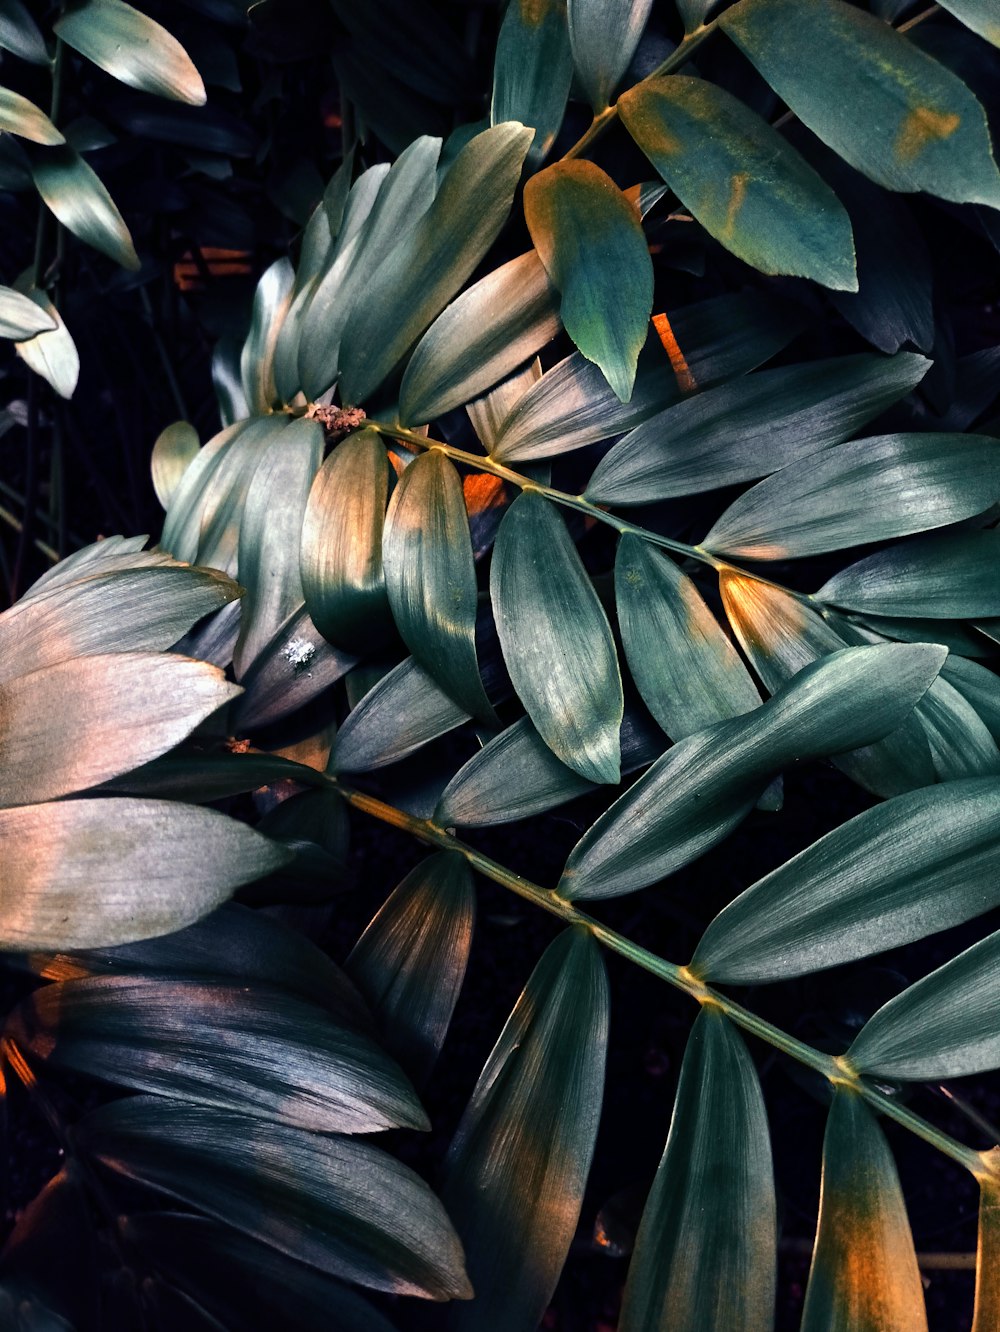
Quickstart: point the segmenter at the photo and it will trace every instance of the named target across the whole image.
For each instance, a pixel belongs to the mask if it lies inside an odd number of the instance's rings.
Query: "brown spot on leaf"
[[[960,122],[960,117],[957,113],[941,112],[925,106],[917,106],[907,114],[900,128],[894,148],[897,158],[903,162],[912,162],[929,143],[949,138],[956,130]]]
[[[730,192],[723,231],[726,236],[731,236],[734,230],[737,216],[745,201],[747,186],[750,178],[747,172],[737,172],[731,177]]]

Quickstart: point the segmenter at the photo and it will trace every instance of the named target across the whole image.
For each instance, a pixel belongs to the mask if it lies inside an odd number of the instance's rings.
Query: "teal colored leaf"
[[[471,1293],[464,1270],[460,1245],[439,1202],[416,1173],[378,1149],[353,1138],[312,1133],[288,1125],[268,1123],[241,1114],[152,1097],[133,1097],[107,1105],[87,1116],[73,1131],[79,1146],[112,1171],[162,1191],[312,1267],[377,1289],[435,1299],[468,1298]]]
[[[857,291],[851,220],[834,192],[772,126],[728,92],[702,79],[676,75],[645,80],[623,94],[616,105],[626,129],[682,203],[717,241],[760,272],[809,278],[836,290]]]
[[[842,0],[812,0],[805,10],[797,0],[742,0],[720,17],[720,25],[799,119],[842,158],[882,187],[903,192],[925,191],[944,199],[1000,206],[1000,176],[992,155],[984,108],[959,78],[886,23]]]
[[[364,772],[394,763],[464,722],[469,717],[410,656],[375,684],[349,715],[338,732],[330,763],[331,772]]]
[[[802,1332],[868,1332],[876,1329],[897,1332],[926,1332],[927,1325],[922,1286],[905,1205],[892,1154],[880,1126],[859,1095],[847,1088],[835,1091],[824,1138],[822,1186],[817,1234],[802,1319]]]
[[[768,1123],[756,1069],[741,1037],[717,1008],[703,1007],[692,1029],[682,1065],[667,1144],[643,1214],[628,1275],[620,1323],[620,1332],[703,1332],[707,1329],[765,1329],[773,1324],[777,1257],[776,1208]]]
[[[627,69],[642,35],[652,4],[652,0],[568,0],[568,19],[573,58],[579,79],[595,111],[600,113],[608,106],[612,93]]]
[[[463,148],[449,170],[433,203],[401,245],[394,248],[373,274],[362,301],[354,308],[342,335],[340,400],[361,405],[399,364],[420,335],[450,301],[483,258],[507,219],[533,132],[515,123],[506,123],[479,133]]]
[[[241,376],[243,392],[251,414],[271,412],[278,401],[273,364],[276,345],[281,326],[290,304],[295,273],[289,260],[284,257],[272,263],[260,278],[255,292],[250,328],[241,353]]]
[[[0,47],[18,57],[36,65],[47,65],[50,59],[45,40],[35,21],[21,0],[0,0]]]
[[[32,154],[32,172],[36,187],[43,200],[60,222],[79,239],[113,259],[127,269],[135,271],[141,267],[129,231],[111,196],[97,175],[78,153],[68,146],[43,151],[39,149]]]
[[[28,99],[11,90],[0,87],[0,131],[5,131],[42,145],[58,145],[66,142],[63,135],[44,112]]]
[[[953,650],[942,670],[942,677],[970,703],[989,730],[995,740],[1000,739],[1000,679],[994,672],[975,662],[958,655]]]
[[[916,714],[927,735],[938,781],[946,782],[969,777],[1000,775],[1000,750],[985,724],[971,704],[944,679],[938,679],[918,706]]]
[[[237,887],[279,868],[291,855],[249,827],[216,812],[166,801],[119,798],[89,798],[0,810],[0,833],[5,851],[0,866],[0,948],[18,951],[73,949],[118,944],[179,930],[223,903]]]
[[[200,450],[200,439],[196,430],[189,422],[181,420],[167,426],[156,439],[152,450],[151,467],[153,485],[160,503],[165,510],[169,509],[172,498],[185,472]]]
[[[894,997],[869,1019],[846,1053],[852,1067],[863,1074],[902,1080],[929,1081],[969,1075],[1000,1066],[1000,934],[992,934]]]
[[[700,392],[661,411],[627,434],[601,460],[587,485],[586,496],[599,504],[627,505],[705,491],[764,476],[843,441],[917,385],[931,366],[925,358],[906,352],[890,358],[864,353],[758,372]]]
[[[902,543],[864,558],[830,578],[815,595],[820,600],[843,608],[889,616],[911,616],[933,618],[970,618],[1000,616],[1000,587],[996,575],[1000,553],[1000,533],[990,530],[936,534]]]
[[[400,393],[400,417],[404,424],[422,424],[484,393],[547,344],[561,330],[558,295],[534,249],[493,270],[456,298],[437,318],[418,343],[404,373]]]
[[[171,502],[166,514],[159,547],[179,560],[192,562],[196,559],[201,533],[202,504],[206,490],[232,448],[233,441],[246,431],[278,428],[278,418],[270,425],[243,420],[227,426],[207,441],[182,475],[171,498]]]
[[[278,440],[293,424],[292,418],[282,412],[265,416],[252,417],[241,431],[230,439],[218,456],[210,459],[207,478],[190,509],[191,527],[197,530],[197,564],[217,568],[235,577],[239,562],[239,549],[248,494],[259,469],[266,459],[276,461]],[[300,418],[296,423],[299,438],[314,424]]]
[[[618,783],[620,775],[619,729],[623,713],[623,692],[614,641],[606,617],[558,510],[538,493],[527,490],[515,501],[503,519],[496,540],[491,569],[491,594],[501,648],[514,688],[540,735],[560,759],[589,781]]]
[[[690,33],[704,24],[709,13],[715,5],[716,0],[675,0],[677,10],[684,23],[686,33]]]
[[[46,331],[53,331],[57,326],[55,320],[44,307],[28,296],[12,288],[0,286],[0,337],[12,339],[30,340],[40,333]]]
[[[359,658],[334,647],[321,635],[303,606],[297,606],[262,649],[241,679],[244,693],[234,706],[233,723],[241,734],[245,731],[272,725],[306,704],[356,666]]]
[[[904,794],[853,818],[747,889],[711,923],[696,950],[691,966],[701,978],[728,983],[756,983],[811,972],[896,947],[968,920],[1000,902],[997,873],[1000,862],[1000,779],[990,778],[951,782]]]
[[[53,30],[60,39],[120,81],[137,89],[197,106],[206,103],[206,94],[202,78],[182,45],[163,27],[121,0],[83,0],[58,18]]]
[[[475,1299],[453,1312],[453,1327],[467,1332],[535,1332],[554,1290],[576,1228],[600,1117],[609,1016],[608,984],[598,946],[588,934],[569,929],[552,943],[537,965],[485,1065],[448,1153],[443,1200],[464,1245]]]
[[[653,270],[637,207],[626,198],[606,173],[589,161],[575,160],[556,163],[527,181],[524,192],[525,218],[538,254],[561,298],[559,317],[582,355],[599,366],[617,397],[626,403],[632,396],[639,353],[645,344],[653,296]]]
[[[475,892],[466,859],[454,852],[441,852],[424,861],[406,876],[380,909],[348,957],[345,968],[358,987],[378,1021],[384,1045],[419,1086],[425,1082],[443,1045],[465,975],[475,919]]]
[[[42,331],[16,344],[17,354],[34,372],[46,380],[58,395],[65,399],[71,398],[78,382],[80,364],[78,352],[72,337],[58,312],[43,289],[27,286],[24,293],[55,325],[54,329]]]
[[[929,644],[844,649],[806,667],[761,707],[688,736],[660,758],[591,827],[570,854],[559,889],[569,899],[612,896],[637,890],[677,870],[723,839],[748,814],[773,777],[794,761],[850,750],[884,737],[902,722],[939,672],[946,650]]]
[[[1000,46],[1000,17],[992,0],[941,0],[941,7],[948,11],[973,31],[995,46]]]
[[[452,463],[439,451],[431,450],[414,459],[404,470],[397,483],[385,519],[382,551],[386,591],[395,623],[415,659],[467,713],[492,723],[493,713],[482,684],[475,646],[477,583],[461,478]]]
[[[331,642],[359,649],[375,646],[384,640],[392,625],[382,566],[382,540],[390,470],[384,445],[375,431],[363,430],[348,437],[328,457],[313,482],[305,512],[301,540],[301,577],[307,609],[318,628]]]
[[[239,368],[241,345],[235,337],[225,337],[218,342],[213,353],[211,366],[212,382],[222,427],[227,427],[241,421],[249,415],[249,409],[243,394]]]
[[[682,573],[671,559],[641,539],[627,533],[620,538],[615,568],[616,603],[623,645],[631,674],[647,707],[671,739],[678,740],[717,721],[750,711],[760,705],[760,696],[736,650],[719,625],[690,578]]]
[[[576,352],[551,369],[512,411],[493,450],[493,456],[506,462],[532,460],[560,454],[629,430],[683,397],[685,392],[748,372],[786,345],[800,328],[799,315],[789,307],[735,294],[693,304],[672,313],[665,326],[674,342],[669,350],[652,329],[640,356],[633,394],[628,404],[621,403],[598,368]]]
[[[885,435],[850,441],[790,464],[738,497],[716,522],[701,544],[717,553],[757,560],[799,558],[861,544],[872,543],[948,525],[975,515],[1000,500],[1000,441],[985,436],[935,433]]]
[[[490,451],[499,435],[506,418],[525,394],[541,377],[543,372],[539,358],[535,357],[527,366],[501,382],[486,394],[466,404],[466,413],[480,441],[486,450]]]
[[[515,120],[536,130],[528,156],[528,165],[537,167],[546,156],[562,123],[573,75],[573,55],[571,51],[565,0],[514,0],[508,6],[497,38],[491,108],[491,124]]]

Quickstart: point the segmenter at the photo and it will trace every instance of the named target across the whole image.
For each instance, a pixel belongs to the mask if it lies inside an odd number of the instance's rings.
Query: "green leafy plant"
[[[118,1295],[153,1325],[311,1326],[321,1309],[351,1328],[410,1318],[402,1301],[368,1305],[346,1285],[452,1301],[440,1326],[531,1332],[542,1320],[579,1227],[600,1124],[612,995],[602,949],[696,1001],[662,1159],[636,1226],[620,1329],[767,1329],[775,1319],[779,1211],[758,1052],[768,1051],[828,1104],[821,1198],[802,1327],[915,1329],[927,1326],[918,1260],[886,1126],[905,1130],[973,1176],[981,1194],[974,1332],[998,1323],[998,1147],[976,1148],[919,1104],[920,1087],[997,1067],[997,935],[987,933],[828,1038],[805,1039],[801,1010],[776,1023],[757,990],[917,943],[1000,907],[1000,684],[987,665],[996,645],[999,477],[994,346],[954,352],[955,307],[932,308],[932,272],[965,243],[995,267],[1000,180],[990,145],[997,35],[989,4],[931,6],[759,0],[677,4],[668,50],[649,4],[582,0],[536,7],[513,0],[499,24],[488,123],[423,134],[426,89],[404,49],[417,23],[390,8],[384,21],[334,3],[335,19],[404,79],[381,109],[359,85],[350,42],[336,65],[346,104],[364,125],[293,245],[262,274],[243,348],[221,345],[214,364],[223,429],[205,443],[186,421],[165,429],[152,452],[153,480],[167,515],[157,553],[110,548],[166,574],[244,591],[183,643],[226,711],[221,731],[184,741],[203,714],[183,656],[169,659],[178,698],[153,720],[149,662],[136,672],[136,749],[86,747],[78,769],[56,761],[11,705],[13,743],[42,755],[40,801],[110,783],[113,794],[45,805],[46,815],[167,792],[180,810],[256,791],[258,863],[298,883],[253,889],[268,904],[340,890],[349,811],[410,835],[434,852],[394,890],[340,969],[259,910],[179,899],[154,929],[91,917],[61,937],[5,937],[46,981],[14,1010],[3,1037],[6,1062],[43,1104],[72,1162],[24,1216],[0,1272],[12,1310],[44,1305],[75,1326],[100,1326],[94,1282],[40,1283],[38,1249],[89,1210],[137,1286]],[[431,1088],[475,937],[473,872],[560,922],[481,1072],[444,1160],[439,1198],[411,1168],[355,1135],[429,1125],[413,1087]],[[688,919],[670,959],[634,940],[608,898],[671,903],[672,879],[738,832],[782,820],[782,776],[828,760],[865,806],[758,878],[736,865],[716,907]],[[576,836],[554,887],[488,853],[484,834],[571,804]],[[60,1067],[134,1091],[70,1121],[44,1087]],[[91,58],[118,8],[102,0],[61,35]],[[81,915],[81,883],[57,860],[51,882]],[[70,671],[98,687],[99,656],[74,653]],[[149,1211],[149,1190],[181,1202],[185,1212]],[[115,624],[115,610],[93,606],[86,625]],[[2,317],[31,315],[13,296]]]

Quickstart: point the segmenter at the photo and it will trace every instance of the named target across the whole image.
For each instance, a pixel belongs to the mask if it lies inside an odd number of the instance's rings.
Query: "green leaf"
[[[313,483],[306,508],[301,537],[301,575],[306,605],[315,624],[329,641],[354,648],[368,648],[384,641],[391,623],[382,565],[382,538],[390,471],[384,446],[376,431],[362,430],[345,439],[326,460]]]
[[[231,426],[248,416],[249,408],[243,395],[239,369],[239,360],[241,345],[235,337],[224,337],[216,345],[212,358],[211,370],[212,382],[222,427]]]
[[[44,112],[28,99],[11,90],[0,87],[0,131],[6,131],[42,145],[57,145],[66,142],[63,135]]]
[[[241,678],[289,616],[304,600],[299,564],[299,542],[310,489],[323,457],[324,434],[319,422],[303,419],[292,421],[271,443],[256,469],[247,491],[239,528],[239,578],[245,590],[239,635],[233,657],[235,675]]]
[[[202,79],[187,53],[177,40],[159,24],[120,0],[83,0],[55,21],[54,32],[59,38],[120,81],[137,89],[197,106],[204,105],[207,99]]]
[[[453,852],[441,852],[424,861],[407,875],[376,914],[344,964],[378,1020],[385,1048],[397,1059],[419,1087],[425,1083],[443,1044],[464,977],[473,933],[476,897],[466,859]]]
[[[543,740],[561,760],[589,781],[618,783],[620,775],[619,729],[624,709],[622,686],[613,637],[603,610],[558,510],[539,493],[528,490],[522,493],[504,516],[496,540],[491,569],[491,594],[500,644],[514,688]]]
[[[216,667],[174,655],[146,653],[114,653],[65,661],[0,683],[0,806],[37,804],[94,786],[150,761],[184,739],[194,728],[239,692]]]
[[[405,468],[396,485],[385,519],[382,549],[386,592],[397,628],[415,658],[464,711],[490,723],[494,717],[480,678],[475,642],[477,582],[461,480],[453,464],[442,453],[431,450],[416,458]]]
[[[110,1169],[189,1203],[228,1225],[316,1269],[378,1289],[435,1299],[467,1298],[471,1293],[463,1268],[461,1248],[439,1202],[417,1175],[382,1151],[352,1138],[314,1134],[291,1126],[267,1123],[244,1115],[156,1098],[139,1097],[116,1101],[88,1115],[73,1131],[78,1145]]]
[[[98,176],[77,152],[68,146],[46,150],[35,150],[32,155],[32,174],[37,190],[48,207],[62,224],[78,238],[133,272],[141,266],[128,229],[112,198]]]
[[[294,426],[299,439],[316,424],[302,418],[293,419],[283,412],[269,415],[252,417],[238,433],[234,433],[219,452],[208,459],[203,485],[194,487],[195,495],[189,501],[182,483],[178,493],[178,510],[188,509],[186,529],[197,541],[195,559],[198,564],[219,569],[235,577],[239,564],[239,550],[249,492],[259,468],[266,462],[273,465],[277,456],[278,438]],[[179,559],[187,555],[178,542],[173,549]]]
[[[469,717],[413,658],[408,657],[373,686],[347,718],[338,733],[330,761],[330,770],[334,772],[355,772],[368,771],[396,762],[464,722]]]
[[[776,1266],[776,1210],[768,1123],[756,1070],[741,1037],[718,1009],[703,1007],[692,1029],[682,1065],[667,1144],[644,1211],[629,1272],[620,1321],[621,1332],[703,1332],[707,1329],[763,1329],[773,1326]]]
[[[1000,46],[1000,19],[991,0],[941,0],[941,7],[950,12],[969,28],[995,46]]]
[[[925,358],[905,352],[890,358],[864,353],[758,372],[706,390],[661,411],[630,432],[601,459],[586,488],[587,497],[600,504],[627,505],[697,493],[764,476],[846,439],[918,384],[931,365]]]
[[[974,1318],[971,1332],[990,1332],[1000,1320],[1000,1185],[995,1176],[984,1175],[980,1181],[980,1197]]]
[[[630,671],[647,707],[671,739],[678,740],[717,721],[750,711],[760,705],[760,696],[740,658],[690,578],[681,573],[673,561],[639,538],[627,533],[620,538],[615,568],[615,593],[621,636]]]
[[[858,1094],[848,1089],[838,1089],[834,1094],[824,1140],[822,1185],[819,1220],[802,1321],[802,1332],[828,1332],[834,1328],[849,1332],[886,1329],[895,1332],[927,1332],[922,1285],[899,1181],[892,1155],[881,1128]]]
[[[72,980],[39,988],[13,1012],[4,1034],[28,1056],[114,1084],[195,1104],[239,1111],[247,1116],[322,1133],[371,1133],[397,1127],[426,1130],[430,1125],[410,1085],[396,1064],[365,1033],[334,1021],[328,1010],[271,986],[203,977],[182,978],[155,973]]]
[[[272,725],[306,704],[356,666],[359,658],[331,646],[314,625],[303,607],[299,606],[289,615],[259,652],[241,680],[244,693],[234,706],[233,723],[241,732]]]
[[[52,331],[42,331],[15,345],[17,354],[34,372],[46,380],[60,397],[70,399],[75,390],[79,375],[79,357],[74,341],[60,315],[43,290],[29,285],[23,293],[52,320],[55,326]]]
[[[162,507],[167,510],[183,475],[200,450],[200,439],[197,431],[188,421],[180,420],[166,427],[157,438],[152,449],[151,468],[153,485]]]
[[[600,1117],[609,1016],[608,984],[597,944],[587,933],[568,929],[551,944],[536,967],[486,1063],[449,1151],[443,1200],[464,1244],[476,1298],[453,1313],[453,1326],[463,1332],[535,1332],[552,1295],[576,1228]]]
[[[201,536],[203,503],[207,489],[232,448],[233,442],[246,432],[260,433],[282,427],[286,422],[284,416],[277,416],[265,422],[260,420],[241,420],[227,426],[207,441],[182,475],[171,498],[160,540],[160,547],[178,559],[192,562],[196,559]]]
[[[942,670],[942,677],[970,703],[981,718],[995,740],[1000,738],[1000,678],[991,670],[952,652]]]
[[[944,782],[970,777],[1000,775],[1000,751],[985,724],[965,698],[945,680],[938,679],[915,710],[927,735],[938,780]]]
[[[55,320],[45,308],[26,295],[9,287],[0,286],[0,337],[14,339],[31,339],[41,332],[54,330],[57,326]]]
[[[758,560],[797,558],[911,534],[953,523],[982,512],[1000,499],[1000,442],[987,436],[936,433],[894,434],[854,440],[789,464],[736,499],[713,526],[701,544],[717,553]]]
[[[954,202],[977,202],[1000,207],[1000,175],[993,160],[985,114],[978,101],[960,79],[882,21],[841,0],[813,0],[805,11],[797,0],[742,0],[720,17],[720,25],[795,114],[816,135],[855,168],[888,189],[906,192],[925,191]]]
[[[546,156],[562,123],[573,75],[573,60],[567,21],[566,0],[516,0],[507,7],[497,40],[491,106],[491,124],[517,121],[536,130],[528,158],[529,166],[538,166]]]
[[[627,69],[642,35],[652,4],[652,0],[568,0],[569,31],[573,57],[579,79],[596,113],[607,109],[612,93]]]
[[[728,983],[754,983],[808,973],[896,947],[968,920],[1000,902],[997,869],[1000,864],[1000,781],[995,777],[952,782],[903,794],[848,821],[748,888],[711,923],[697,948],[691,967],[701,978]]]
[[[847,648],[806,667],[757,710],[693,734],[671,748],[599,818],[573,849],[560,882],[560,893],[570,899],[620,895],[641,888],[677,870],[720,841],[748,814],[773,777],[791,762],[850,750],[882,738],[902,722],[939,672],[946,650],[929,644]]]
[[[343,333],[341,356],[341,401],[351,404],[363,403],[395,368],[420,335],[449,302],[485,255],[507,218],[532,133],[514,122],[491,128],[474,137],[461,151],[446,176],[433,204],[399,246],[395,247],[374,272],[361,301],[354,308]]]
[[[290,306],[295,274],[288,257],[282,257],[274,262],[262,275],[255,291],[250,328],[241,353],[241,377],[244,396],[251,413],[269,413],[278,401],[274,372],[274,355],[281,326]]]
[[[864,558],[830,578],[815,595],[820,600],[851,610],[868,611],[887,616],[911,616],[933,618],[987,617],[1000,615],[1000,588],[996,576],[1000,552],[1000,533],[991,530],[937,534],[902,543]]]
[[[681,373],[685,390],[708,385],[751,370],[786,345],[798,330],[798,315],[787,306],[762,304],[760,296],[733,295],[720,297],[681,308],[666,323],[678,360],[676,370],[661,339],[651,329],[639,361],[634,391],[628,404],[621,404],[599,369],[576,352],[548,371],[506,419],[492,455],[505,462],[533,460],[567,452],[633,428],[684,396],[676,373]]]
[[[684,24],[686,34],[690,33],[703,25],[716,0],[675,0],[677,10]]]
[[[637,206],[627,200],[608,175],[588,160],[572,160],[555,164],[527,181],[524,192],[525,217],[533,242],[551,280],[561,295],[560,314],[562,323],[582,354],[599,366],[617,397],[626,403],[632,396],[639,353],[645,344],[653,297],[653,270]]]
[[[400,392],[400,420],[405,424],[425,423],[485,392],[547,344],[561,330],[558,295],[534,249],[493,270],[461,294],[438,317],[417,344],[404,372]]]
[[[676,75],[645,80],[623,94],[617,105],[625,128],[684,205],[717,241],[760,272],[805,277],[837,290],[857,291],[854,249],[850,219],[834,192],[772,126],[728,92],[699,78]]]
[[[289,853],[246,826],[214,811],[157,800],[94,798],[0,810],[0,833],[5,851],[0,866],[1,948],[20,951],[86,948],[127,942],[181,929],[222,903],[235,888],[276,869],[290,859]]]
[[[894,997],[869,1019],[846,1053],[852,1067],[864,1074],[903,1080],[934,1081],[990,1070],[1000,1064],[1000,934],[992,934]]]
[[[466,412],[477,435],[486,450],[491,450],[507,417],[524,395],[543,375],[540,359],[536,357],[522,369],[501,382],[487,393],[466,404]]]
[[[20,58],[37,65],[47,65],[50,59],[45,40],[36,23],[21,0],[0,0],[0,49],[5,49]]]

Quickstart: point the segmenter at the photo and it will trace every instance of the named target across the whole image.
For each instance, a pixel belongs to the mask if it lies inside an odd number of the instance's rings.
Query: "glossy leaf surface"
[[[200,439],[194,427],[188,421],[178,421],[162,430],[154,444],[151,459],[152,481],[162,508],[168,509],[177,487],[188,466],[198,454],[200,447]]]
[[[138,89],[197,106],[205,104],[206,92],[200,75],[181,44],[160,25],[121,0],[84,0],[57,19],[53,29],[58,37],[120,81]]]
[[[497,40],[490,116],[492,125],[513,120],[534,128],[535,135],[528,157],[529,164],[538,164],[544,159],[561,125],[573,76],[573,63],[565,0],[515,0],[507,7]]]
[[[41,332],[54,330],[56,326],[55,319],[47,312],[45,308],[26,295],[9,287],[0,286],[0,337],[12,339],[32,339]]]
[[[331,758],[331,770],[354,772],[369,771],[397,761],[464,722],[469,717],[411,656],[383,677],[365,696],[340,728]]]
[[[46,380],[60,397],[67,399],[72,397],[78,381],[80,365],[78,352],[74,341],[60,315],[43,290],[29,286],[24,293],[54,322],[54,329],[37,333],[28,340],[16,343],[17,354],[32,370]]]
[[[1000,615],[1000,587],[995,576],[1000,555],[1000,534],[993,530],[937,534],[905,542],[859,560],[828,580],[816,594],[818,599],[846,608],[889,616],[911,616],[931,618],[990,617]]]
[[[74,149],[67,146],[34,153],[32,160],[32,174],[39,193],[51,211],[66,228],[80,239],[130,270],[139,270],[140,264],[129,231],[112,198],[96,173]]]
[[[27,98],[9,89],[0,87],[0,131],[5,131],[39,144],[48,145],[57,145],[65,142],[65,138],[45,113]]]
[[[579,78],[595,111],[600,112],[607,107],[613,91],[627,68],[642,35],[652,4],[652,0],[568,0],[568,22],[573,56]]]

